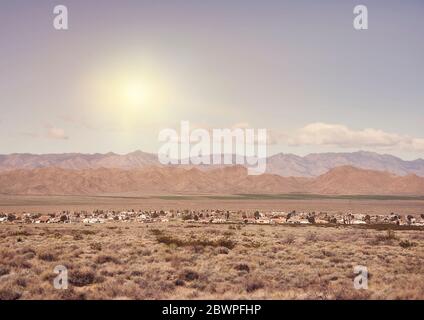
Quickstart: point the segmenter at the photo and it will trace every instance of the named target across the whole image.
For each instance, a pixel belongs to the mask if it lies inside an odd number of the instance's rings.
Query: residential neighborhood
[[[132,209],[119,211],[113,210],[99,210],[89,211],[69,211],[53,212],[48,214],[44,214],[32,212],[0,212],[0,223],[23,224],[79,223],[84,224],[95,224],[112,222],[133,223],[166,223],[170,221],[184,221],[185,223],[222,224],[228,223],[251,224],[314,224],[321,225],[325,224],[342,225],[392,224],[402,226],[424,226],[424,214],[408,215],[404,215],[396,213],[392,213],[384,215],[372,215],[364,213],[355,213],[347,212],[341,213],[314,212],[255,211],[232,211],[215,209],[197,210],[136,210]]]

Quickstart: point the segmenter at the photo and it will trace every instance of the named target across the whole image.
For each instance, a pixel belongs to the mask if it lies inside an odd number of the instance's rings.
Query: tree
[[[331,217],[329,222],[333,224],[337,224],[337,220],[334,216],[332,219]]]
[[[260,215],[259,211],[255,211],[254,214],[255,221],[256,219],[257,221],[260,217]]]
[[[186,214],[182,216],[182,220],[191,220],[192,218],[191,212],[190,214]]]
[[[367,214],[364,218],[364,221],[368,224],[372,223],[371,222],[371,216]]]

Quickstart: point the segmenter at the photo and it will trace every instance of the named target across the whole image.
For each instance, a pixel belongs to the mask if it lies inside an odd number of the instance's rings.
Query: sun
[[[115,103],[120,105],[123,108],[135,109],[140,108],[147,107],[156,104],[155,98],[152,94],[151,85],[144,83],[142,79],[130,79],[119,82],[114,90],[116,90],[114,99]]]
[[[95,121],[101,121],[111,126],[124,128],[129,130],[133,127],[138,127],[160,121],[171,113],[179,95],[174,74],[170,74],[169,69],[155,63],[141,62],[137,63],[135,59],[122,59],[112,62],[103,62],[87,70],[86,76],[81,80],[84,105]]]
[[[162,80],[157,76],[145,73],[136,73],[125,70],[118,72],[113,72],[101,75],[96,77],[90,90],[91,103],[94,107],[102,109],[102,112],[110,112],[115,115],[133,113],[150,113],[161,108],[166,103],[166,99],[169,95],[169,86],[166,86]]]

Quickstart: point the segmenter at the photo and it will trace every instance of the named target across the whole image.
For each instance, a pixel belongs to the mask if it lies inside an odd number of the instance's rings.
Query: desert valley
[[[298,176],[286,176],[277,171],[250,177],[243,166],[160,166],[150,154],[138,152],[130,155],[53,155],[49,156],[17,155],[0,157],[0,230],[2,235],[0,255],[0,299],[242,299],[368,299],[422,299],[424,295],[422,263],[424,244],[424,179],[420,162],[385,161],[388,157],[369,153],[335,155],[324,165],[316,160],[316,167],[304,165],[302,170],[296,165]],[[368,290],[356,290],[353,285],[356,265],[366,266],[370,274]],[[66,291],[53,288],[54,268],[59,265],[69,270],[69,287]],[[272,162],[271,171],[291,166],[280,158],[281,163]],[[365,157],[373,157],[362,163],[372,164],[372,169],[360,166]]]

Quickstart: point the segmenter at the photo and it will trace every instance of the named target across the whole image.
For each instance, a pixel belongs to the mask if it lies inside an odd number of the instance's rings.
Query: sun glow
[[[161,84],[158,80],[151,76],[141,75],[130,75],[125,74],[121,75],[115,75],[111,77],[107,77],[98,84],[100,84],[97,98],[103,100],[101,104],[108,105],[113,109],[118,108],[120,112],[133,111],[138,111],[147,112],[157,107],[165,102],[161,93],[166,91],[165,86]]]
[[[171,100],[175,97],[170,85],[158,68],[149,67],[137,65],[126,65],[110,66],[94,71],[88,79],[89,80],[85,88],[88,98],[88,104],[97,117],[101,117],[114,122],[118,121],[123,125],[128,125],[132,123],[138,123],[156,118],[167,112],[166,108],[171,104]]]
[[[143,87],[142,83],[135,82],[131,82],[133,83],[127,83],[122,85],[121,91],[123,104],[133,106],[142,106],[146,99],[146,87]]]

